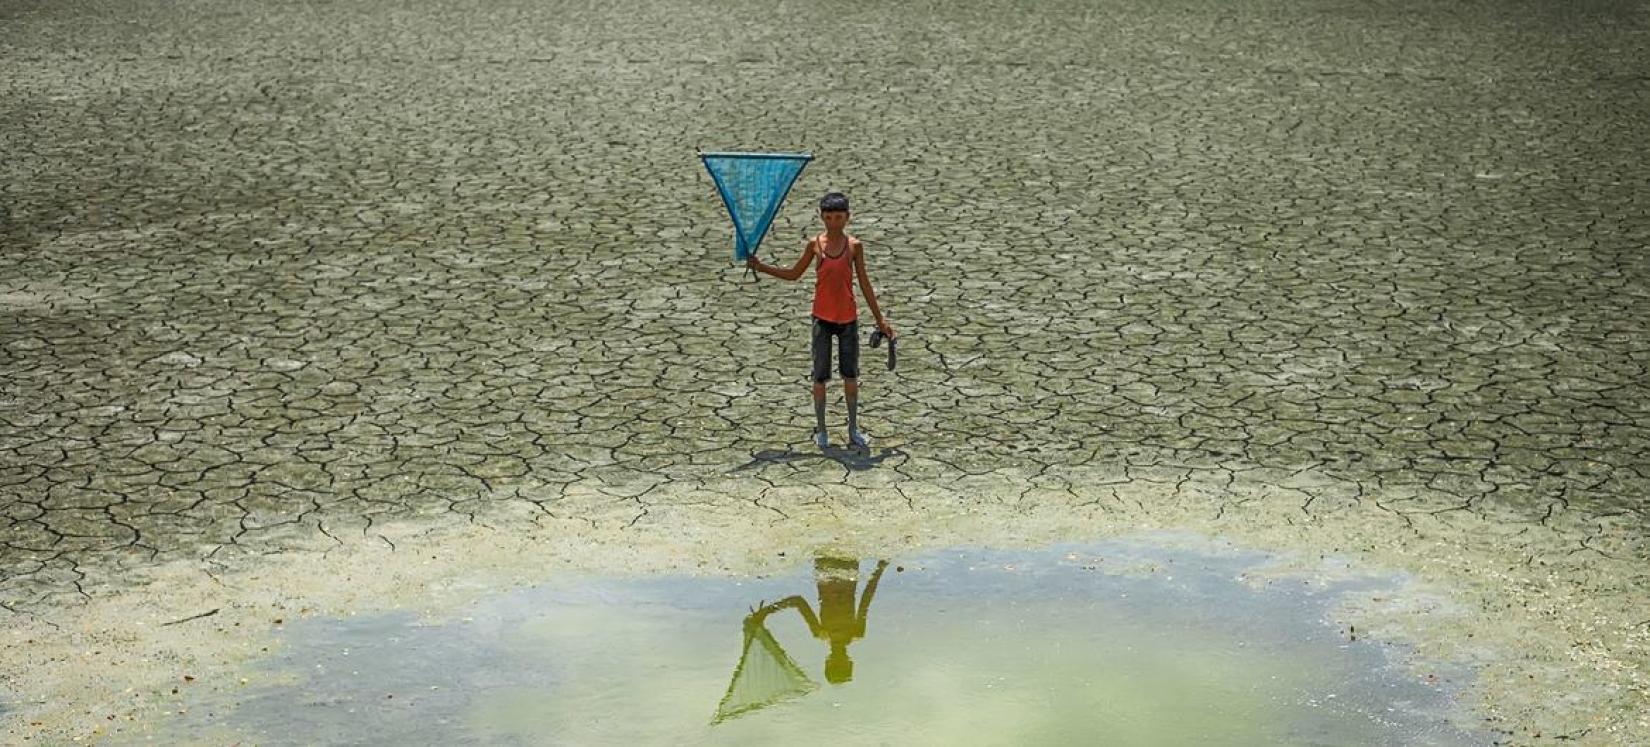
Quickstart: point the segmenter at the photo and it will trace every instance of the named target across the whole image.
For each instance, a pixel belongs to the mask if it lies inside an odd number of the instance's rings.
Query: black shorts
[[[859,342],[857,321],[846,323],[830,322],[814,317],[812,331],[812,381],[823,382],[830,380],[831,339],[835,337],[838,341],[840,374],[846,379],[857,379],[859,371]]]

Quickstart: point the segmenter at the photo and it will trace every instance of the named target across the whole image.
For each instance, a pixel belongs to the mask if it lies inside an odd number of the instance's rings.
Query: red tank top
[[[853,290],[852,246],[847,241],[840,256],[832,258],[825,251],[826,242],[823,234],[816,243],[819,262],[816,272],[816,286],[812,314],[822,320],[839,323],[849,323],[857,320],[857,305]]]

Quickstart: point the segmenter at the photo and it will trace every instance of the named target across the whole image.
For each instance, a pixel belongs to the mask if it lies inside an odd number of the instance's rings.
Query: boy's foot
[[[816,431],[814,435],[814,441],[819,448],[823,449],[828,448],[829,442],[827,433],[823,431]]]
[[[869,449],[869,438],[865,435],[857,431],[850,431],[849,436],[851,445],[858,448]]]

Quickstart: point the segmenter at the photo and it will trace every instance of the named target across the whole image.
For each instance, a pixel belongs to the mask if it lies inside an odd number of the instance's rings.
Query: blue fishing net
[[[742,263],[755,252],[790,188],[805,166],[814,157],[805,153],[761,153],[716,152],[699,154],[706,168],[715,183],[733,221],[736,233],[734,260]]]

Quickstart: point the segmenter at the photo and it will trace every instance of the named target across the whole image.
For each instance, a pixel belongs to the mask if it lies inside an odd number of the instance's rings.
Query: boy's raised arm
[[[812,261],[814,254],[815,240],[810,239],[796,263],[790,269],[783,269],[762,263],[754,254],[748,259],[748,265],[761,272],[785,280],[794,281],[801,277]]]

